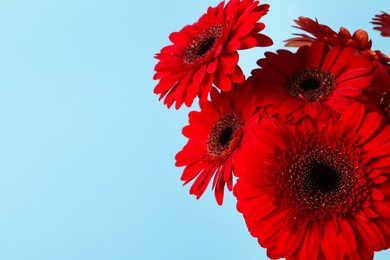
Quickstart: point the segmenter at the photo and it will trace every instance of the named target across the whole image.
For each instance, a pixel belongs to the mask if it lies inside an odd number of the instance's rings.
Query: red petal
[[[338,245],[346,252],[351,253],[355,251],[356,249],[356,239],[355,234],[348,220],[342,217],[338,219],[338,220],[340,228],[339,229],[339,233],[337,236]]]
[[[380,190],[373,188],[371,188],[371,198],[374,200],[379,201],[384,199],[384,195]]]
[[[382,201],[376,201],[378,202],[373,202],[372,205],[373,210],[383,217],[390,218],[390,204],[388,202]]]
[[[224,48],[224,52],[232,52],[236,51],[240,48],[241,44],[241,42],[237,39],[232,39],[234,40],[230,40],[226,46]]]
[[[360,96],[362,94],[362,90],[358,88],[352,87],[341,87],[343,88],[338,88],[333,91],[333,95],[337,96],[354,97]]]
[[[215,59],[207,65],[207,73],[211,74],[215,73],[216,70],[218,66],[218,59]]]
[[[340,117],[340,121],[343,121],[344,123],[345,132],[343,132],[347,134],[350,133],[355,133],[358,128],[360,125],[364,115],[364,106],[358,103],[355,103],[348,107]]]
[[[217,87],[223,91],[227,91],[231,90],[232,86],[232,82],[229,76],[223,73],[216,73],[215,75],[214,82],[216,86]]]
[[[320,41],[314,41],[309,50],[309,52],[307,58],[307,66],[310,67],[315,68],[319,67],[320,64],[322,60],[325,50],[326,47],[325,44]]]
[[[292,228],[287,231],[281,231],[280,234],[277,244],[277,249],[279,254],[284,256],[288,258],[288,256],[292,255],[297,250],[301,243],[303,243],[302,240],[308,239],[304,236],[307,235],[304,228],[298,228],[294,227],[296,228]]]
[[[320,117],[322,110],[322,104],[320,102],[316,101],[312,102],[306,102],[305,105],[305,111],[310,117],[315,118],[316,118]]]

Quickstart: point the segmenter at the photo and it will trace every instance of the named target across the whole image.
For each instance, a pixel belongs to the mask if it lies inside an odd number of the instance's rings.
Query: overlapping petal
[[[390,181],[388,177],[390,170],[390,126],[385,124],[377,112],[367,112],[362,104],[356,103],[347,108],[340,118],[332,123],[323,124],[315,120],[305,120],[301,124],[287,125],[276,119],[264,119],[244,137],[239,151],[235,156],[236,170],[240,177],[234,189],[234,193],[237,198],[237,208],[243,215],[249,230],[254,237],[258,238],[260,244],[267,249],[267,254],[270,258],[303,259],[372,259],[374,251],[384,250],[390,246],[390,213]]]
[[[382,36],[389,37],[390,37],[390,14],[389,14],[385,12],[380,13],[382,14],[377,14],[373,19],[372,23],[375,25],[374,29],[380,31]]]
[[[187,144],[176,156],[176,166],[185,166],[181,179],[184,181],[184,184],[194,181],[189,192],[200,198],[213,178],[212,188],[215,192],[215,196],[218,204],[222,205],[225,186],[227,185],[228,190],[232,190],[234,164],[232,157],[239,145],[246,129],[252,124],[257,123],[258,117],[258,110],[250,96],[251,84],[248,82],[240,85],[228,92],[219,92],[215,87],[211,91],[211,101],[200,102],[201,111],[194,111],[189,113],[189,125],[183,128],[183,135],[189,139]]]
[[[345,27],[340,27],[339,32],[336,32],[325,24],[320,24],[317,19],[313,20],[306,17],[301,16],[297,19],[293,21],[299,26],[294,26],[294,27],[304,31],[312,35],[312,36],[304,33],[296,34],[295,37],[286,40],[286,46],[293,47],[299,47],[312,44],[317,39],[321,40],[330,46],[339,45],[352,47],[356,49],[356,50],[369,56],[372,61],[381,63],[383,65],[390,71],[390,58],[385,54],[378,50],[372,50],[372,40],[370,40],[367,32],[362,29],[356,30],[352,35]],[[381,15],[377,15],[373,20],[373,24],[380,25],[374,28],[382,31],[382,33],[387,34],[390,27],[389,24],[389,15],[383,12]]]
[[[309,46],[301,46],[295,54],[285,50],[280,50],[275,53],[267,53],[265,58],[258,61],[259,69],[252,70],[252,75],[256,94],[259,98],[261,105],[266,106],[270,105],[274,115],[278,114],[287,121],[296,122],[305,117],[316,118],[324,120],[332,120],[337,119],[338,115],[344,111],[347,106],[363,98],[363,90],[370,87],[372,77],[372,65],[366,55],[356,55],[354,48],[337,45],[330,48],[324,42],[316,40]]]
[[[231,0],[225,5],[223,1],[216,7],[209,7],[208,11],[196,23],[186,26],[178,32],[172,33],[169,38],[173,44],[165,47],[154,57],[160,61],[156,65],[154,79],[160,81],[154,89],[154,93],[160,95],[160,99],[164,99],[164,104],[170,107],[175,103],[176,110],[183,105],[191,106],[197,95],[202,101],[206,100],[213,84],[222,91],[229,91],[234,83],[241,83],[246,79],[238,63],[239,57],[237,51],[258,46],[267,46],[272,45],[272,40],[267,36],[260,33],[266,27],[259,21],[268,11],[269,5],[265,4],[259,5],[259,1],[251,0]]]

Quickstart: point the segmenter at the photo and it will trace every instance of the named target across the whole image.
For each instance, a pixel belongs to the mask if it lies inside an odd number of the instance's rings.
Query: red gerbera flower
[[[328,44],[334,45],[339,43],[338,37],[336,32],[326,25],[319,23],[317,19],[315,21],[309,18],[301,16],[299,18],[293,21],[299,26],[292,26],[294,27],[308,32],[315,37],[310,36],[306,34],[293,34],[298,36],[287,40],[285,46],[290,47],[299,47],[307,45],[311,45],[314,40],[318,39],[322,40]]]
[[[327,120],[337,118],[337,114],[343,112],[345,108],[356,100],[362,97],[362,90],[370,86],[370,80],[373,76],[371,72],[371,64],[366,55],[355,55],[355,49],[351,47],[347,47],[335,46],[330,48],[320,41],[316,41],[310,46],[302,46],[295,54],[285,50],[278,50],[277,54],[271,53],[265,53],[266,58],[261,59],[257,62],[261,69],[256,69],[252,71],[253,80],[256,94],[262,98],[261,105],[271,105],[275,113],[295,121],[307,116]]]
[[[237,209],[243,214],[250,233],[257,238],[261,246],[267,248],[267,253],[270,258],[303,259],[307,260],[322,259],[373,259],[373,252],[385,249],[390,246],[390,181],[387,177],[390,173],[390,126],[382,123],[380,114],[375,112],[365,113],[363,104],[356,103],[347,108],[336,123],[318,124],[305,119],[302,125],[287,126],[274,119],[264,119],[249,133],[244,136],[239,150],[234,156],[236,171],[240,176],[234,189],[234,193],[237,198]]]
[[[361,51],[370,50],[372,46],[372,42],[369,38],[367,32],[361,29],[355,31],[353,35],[345,28],[341,26],[338,33],[326,25],[319,23],[317,19],[315,21],[311,19],[306,17],[301,16],[296,20],[293,21],[299,26],[292,26],[299,29],[300,29],[309,33],[315,37],[310,36],[306,34],[293,34],[299,36],[286,40],[286,46],[291,47],[300,47],[306,45],[311,45],[311,43],[317,39],[321,40],[327,44],[331,45],[331,46],[340,44],[346,46],[352,46],[356,48]]]
[[[160,80],[154,90],[155,94],[160,94],[160,99],[165,98],[164,102],[169,108],[175,101],[177,110],[184,102],[187,107],[191,105],[196,96],[200,97],[204,102],[207,98],[213,83],[221,90],[226,91],[232,89],[232,83],[239,83],[244,81],[245,77],[238,64],[239,57],[237,50],[246,49],[258,46],[268,46],[272,44],[272,39],[260,33],[266,25],[257,21],[268,12],[269,4],[258,5],[259,1],[249,0],[232,0],[224,8],[224,1],[214,8],[209,7],[208,11],[194,25],[186,26],[179,32],[174,32],[169,37],[173,44],[163,48],[160,53],[155,56],[159,61],[155,67],[156,74],[154,76],[154,80]]]
[[[384,12],[380,13],[382,14],[377,14],[373,19],[372,23],[375,25],[377,25],[373,28],[380,31],[382,36],[390,37],[390,16],[388,13]]]
[[[213,187],[218,204],[222,205],[225,184],[227,184],[228,190],[232,191],[232,182],[233,178],[232,174],[233,168],[232,155],[240,143],[245,128],[258,117],[254,115],[256,107],[248,93],[250,86],[239,85],[237,89],[233,89],[228,92],[218,92],[214,87],[211,91],[211,101],[200,102],[200,112],[192,111],[189,115],[189,125],[183,128],[183,133],[189,140],[185,147],[176,156],[176,166],[186,166],[181,179],[187,184],[196,178],[190,190],[190,194],[195,194],[199,199],[214,175]]]
[[[315,21],[309,18],[301,16],[294,22],[299,26],[293,26],[307,32],[315,37],[305,34],[294,34],[296,37],[286,40],[286,46],[291,47],[299,47],[307,45],[311,45],[311,43],[317,39],[321,40],[331,46],[338,45],[355,47],[360,52],[368,55],[372,61],[382,63],[390,72],[390,58],[385,54],[380,51],[371,49],[372,45],[372,41],[370,40],[367,32],[361,29],[357,30],[352,35],[345,27],[341,27],[338,33],[337,33],[329,27],[323,24],[320,24],[317,19]]]

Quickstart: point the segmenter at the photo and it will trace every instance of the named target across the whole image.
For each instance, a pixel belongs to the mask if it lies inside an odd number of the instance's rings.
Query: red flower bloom
[[[384,12],[381,13],[383,14],[378,14],[374,17],[372,23],[377,26],[375,26],[374,29],[380,31],[382,36],[385,36],[390,37],[390,15]]]
[[[377,61],[384,65],[390,72],[390,58],[385,54],[377,50],[371,50],[372,42],[369,38],[367,32],[361,29],[357,30],[352,35],[345,27],[341,27],[338,33],[337,33],[329,27],[323,24],[318,23],[317,18],[315,21],[309,18],[301,16],[294,22],[298,25],[293,27],[300,29],[309,33],[315,37],[310,36],[306,34],[294,34],[299,37],[296,37],[286,40],[286,46],[291,47],[299,47],[307,45],[311,45],[311,43],[317,39],[321,40],[327,44],[331,46],[338,45],[346,46],[350,46],[356,48],[359,52],[364,53],[368,55],[372,61]]]
[[[181,179],[187,184],[196,178],[190,190],[190,194],[195,194],[199,199],[214,175],[213,187],[218,204],[222,205],[225,183],[231,192],[233,178],[232,174],[233,168],[232,155],[240,143],[244,130],[250,122],[256,121],[259,117],[254,115],[256,108],[253,101],[248,93],[250,86],[240,85],[237,89],[233,89],[228,92],[218,92],[214,87],[211,91],[211,101],[200,102],[201,112],[192,111],[189,115],[189,125],[183,128],[183,133],[189,140],[185,147],[176,156],[176,166],[186,166]]]
[[[301,16],[296,20],[293,21],[299,26],[292,26],[302,30],[308,32],[315,37],[310,36],[306,34],[293,34],[299,36],[286,40],[285,46],[290,47],[299,47],[307,45],[311,45],[311,43],[317,39],[319,39],[327,43],[332,45],[339,44],[339,41],[337,33],[329,27],[323,24],[320,24],[317,19],[315,21],[309,18]]]
[[[270,109],[273,109],[273,113],[279,113],[280,117],[285,117],[289,120],[296,121],[307,116],[327,120],[332,119],[336,119],[338,114],[343,112],[345,108],[356,100],[362,97],[362,90],[370,86],[370,80],[373,76],[371,72],[371,64],[366,55],[355,55],[355,49],[351,47],[345,47],[335,46],[330,48],[320,41],[316,41],[310,46],[302,46],[295,55],[287,50],[278,50],[277,54],[271,53],[266,53],[266,58],[258,60],[258,64],[261,68],[252,71],[253,80],[256,94],[262,98],[260,105],[264,106],[271,105]]]
[[[317,19],[315,21],[309,18],[301,16],[294,22],[299,26],[294,26],[294,27],[302,30],[308,32],[314,36],[314,38],[306,34],[294,34],[299,36],[286,40],[286,46],[293,47],[300,47],[306,45],[311,45],[311,43],[317,39],[321,40],[327,44],[331,46],[336,45],[351,46],[356,48],[361,51],[370,50],[372,46],[372,42],[369,38],[367,32],[361,29],[357,30],[353,35],[345,28],[341,27],[338,33],[329,27],[323,24],[320,24]]]
[[[232,0],[224,8],[224,1],[214,8],[210,7],[207,12],[194,25],[186,26],[179,32],[174,32],[169,37],[173,44],[165,47],[155,56],[159,61],[155,67],[156,74],[154,76],[154,80],[160,80],[154,90],[155,94],[160,94],[160,99],[165,98],[164,102],[169,108],[175,101],[177,110],[184,102],[187,107],[191,105],[196,96],[200,97],[204,102],[207,98],[213,83],[221,90],[228,91],[232,88],[232,83],[239,83],[244,81],[245,77],[237,63],[239,58],[237,50],[246,49],[258,46],[268,46],[272,44],[272,40],[268,37],[258,33],[265,28],[263,23],[257,21],[268,12],[269,4],[258,5],[259,1],[249,0]]]
[[[244,136],[239,150],[234,157],[236,172],[241,176],[234,188],[234,193],[237,198],[237,209],[243,214],[250,233],[257,238],[261,246],[267,248],[267,253],[270,258],[303,259],[307,260],[322,259],[373,259],[373,252],[385,249],[390,246],[390,181],[387,177],[390,173],[390,125],[383,124],[380,114],[374,112],[366,113],[362,104],[356,103],[346,109],[338,121],[319,124],[305,119],[302,124],[287,126],[274,119],[263,119],[254,129]]]

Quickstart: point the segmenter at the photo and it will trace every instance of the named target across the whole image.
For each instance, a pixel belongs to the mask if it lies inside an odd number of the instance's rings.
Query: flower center
[[[390,92],[384,92],[380,100],[380,104],[387,119],[387,122],[390,123]]]
[[[206,29],[194,37],[183,53],[183,60],[185,65],[190,66],[195,66],[207,61],[209,61],[214,58],[214,54],[217,50],[219,39],[223,34],[223,29],[222,25],[217,24]]]
[[[310,189],[316,190],[322,193],[329,193],[338,189],[340,185],[341,178],[339,174],[335,168],[331,166],[316,162],[307,167],[307,172],[306,172]]]
[[[291,95],[297,97],[304,99],[306,101],[315,101],[320,100],[328,96],[335,87],[336,83],[335,77],[329,72],[323,70],[319,68],[308,68],[296,72],[288,79],[285,85],[286,88]]]
[[[208,52],[213,46],[216,40],[216,38],[214,37],[207,39],[199,45],[196,54],[198,56],[202,56]]]
[[[302,80],[302,82],[300,84],[300,88],[304,91],[306,91],[315,90],[319,88],[321,83],[319,79],[315,78],[309,78]]]
[[[359,160],[359,151],[351,140],[339,140],[324,138],[320,133],[308,133],[307,139],[299,140],[294,140],[290,146],[285,150],[279,159],[281,175],[277,177],[279,180],[279,189],[277,198],[284,200],[288,207],[297,209],[300,213],[313,220],[325,220],[335,216],[339,216],[348,214],[353,215],[357,209],[365,200],[369,199],[369,183],[365,174],[366,168]]]
[[[226,159],[238,145],[241,139],[242,135],[242,129],[243,123],[240,115],[233,112],[219,119],[214,125],[209,134],[207,145],[208,152],[209,156],[213,159]]]
[[[225,146],[232,140],[233,128],[230,126],[228,126],[222,130],[219,137],[219,145],[221,146]]]

